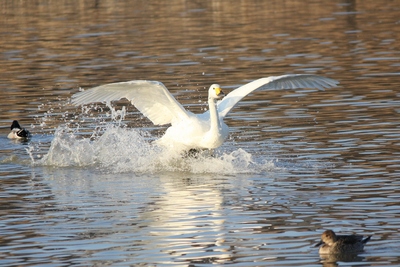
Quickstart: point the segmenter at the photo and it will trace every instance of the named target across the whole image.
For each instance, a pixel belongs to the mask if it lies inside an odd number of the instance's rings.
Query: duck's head
[[[317,247],[324,244],[325,246],[325,244],[329,246],[333,245],[333,243],[337,241],[337,237],[335,233],[331,230],[326,230],[321,236],[321,241],[317,244],[314,246]]]
[[[223,97],[225,95],[218,84],[214,84],[210,86],[208,93],[208,98],[211,99],[219,99]]]
[[[331,230],[326,230],[321,236],[321,240],[325,243],[329,245],[330,245],[337,241],[337,238],[335,233]]]
[[[12,124],[10,128],[11,130],[16,129],[21,129],[21,127],[18,122],[19,121],[15,120],[12,122]]]

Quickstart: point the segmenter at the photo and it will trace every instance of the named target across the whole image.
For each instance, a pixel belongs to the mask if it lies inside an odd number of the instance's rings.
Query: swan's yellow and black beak
[[[220,87],[216,87],[215,90],[215,94],[220,98],[224,96],[225,96],[224,92],[222,91]]]

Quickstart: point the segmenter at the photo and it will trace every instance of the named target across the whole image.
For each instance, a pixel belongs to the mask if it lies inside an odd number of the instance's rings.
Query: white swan
[[[335,80],[315,75],[299,74],[290,74],[292,75],[274,76],[258,79],[242,86],[232,91],[221,100],[216,102],[224,95],[218,84],[211,85],[208,92],[208,100],[209,110],[201,114],[194,114],[187,110],[175,99],[161,82],[138,80],[108,84],[77,93],[72,96],[72,104],[79,105],[95,102],[108,102],[125,98],[131,101],[133,105],[156,125],[172,124],[166,131],[162,138],[155,142],[159,145],[169,147],[179,151],[188,151],[192,149],[214,149],[222,145],[228,135],[229,131],[228,126],[224,123],[223,119],[238,102],[244,97],[250,93],[258,89],[284,89],[307,88],[317,88],[321,90],[336,86],[339,82]]]

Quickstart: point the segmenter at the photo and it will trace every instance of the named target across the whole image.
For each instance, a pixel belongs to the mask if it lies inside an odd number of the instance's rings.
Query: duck
[[[316,88],[321,90],[337,86],[338,81],[321,76],[309,74],[288,74],[279,76],[272,76],[258,79],[243,85],[225,95],[219,84],[212,84],[208,90],[208,110],[201,114],[195,114],[187,110],[176,100],[163,83],[158,81],[138,80],[106,84],[76,93],[71,98],[72,104],[77,106],[97,102],[104,102],[108,104],[112,101],[126,98],[146,117],[152,121],[154,125],[171,125],[166,130],[163,136],[154,142],[157,145],[184,152],[191,151],[213,150],[221,146],[229,135],[229,129],[224,120],[227,115],[240,100],[255,90],[266,90],[308,88]]]
[[[11,131],[8,135],[7,137],[10,139],[26,139],[30,138],[31,135],[29,131],[24,128],[22,128],[17,120],[14,120],[11,125]]]
[[[314,246],[319,248],[319,254],[352,254],[364,251],[364,245],[371,239],[372,235],[368,236],[365,238],[361,235],[336,235],[334,231],[330,230],[327,230],[322,233],[321,237],[321,241]]]

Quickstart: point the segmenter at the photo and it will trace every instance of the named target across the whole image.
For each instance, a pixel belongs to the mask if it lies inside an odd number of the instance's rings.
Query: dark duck
[[[17,120],[14,120],[10,128],[11,128],[11,132],[9,133],[7,137],[10,139],[27,139],[31,136],[29,131],[21,127]]]

